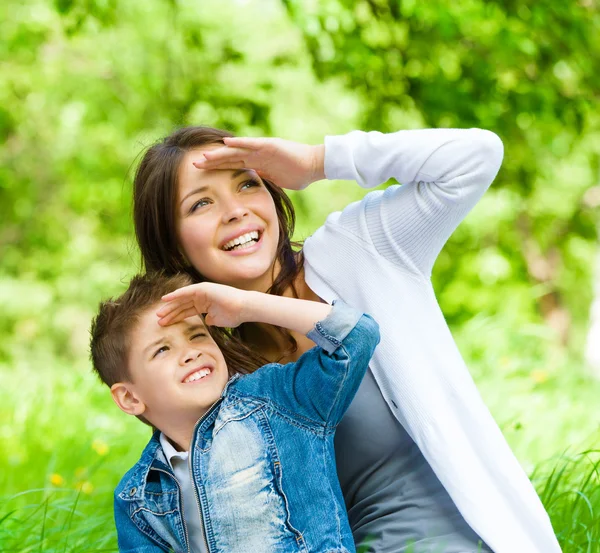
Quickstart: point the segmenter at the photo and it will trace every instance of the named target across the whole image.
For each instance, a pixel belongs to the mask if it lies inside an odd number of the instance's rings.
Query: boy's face
[[[120,407],[131,414],[142,415],[156,427],[167,434],[195,424],[211,405],[218,400],[229,378],[226,362],[220,350],[206,329],[200,317],[196,316],[166,327],[160,327],[156,313],[161,303],[143,312],[131,333],[128,363],[130,382],[112,386],[126,386],[133,402],[127,411],[115,397]]]

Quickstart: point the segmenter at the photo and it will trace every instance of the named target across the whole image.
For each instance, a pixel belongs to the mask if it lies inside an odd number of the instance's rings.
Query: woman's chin
[[[242,289],[251,290],[266,291],[271,285],[273,281],[273,263],[266,262],[250,262],[250,259],[245,261],[237,263],[235,268],[228,267],[228,268],[213,274],[213,278],[209,280]]]

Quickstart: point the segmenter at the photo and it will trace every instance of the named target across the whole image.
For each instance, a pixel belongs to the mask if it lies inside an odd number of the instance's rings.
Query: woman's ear
[[[111,394],[114,401],[122,411],[128,414],[137,416],[142,414],[145,411],[146,407],[143,401],[138,396],[135,391],[133,384],[126,382],[120,382],[112,385],[111,388]]]

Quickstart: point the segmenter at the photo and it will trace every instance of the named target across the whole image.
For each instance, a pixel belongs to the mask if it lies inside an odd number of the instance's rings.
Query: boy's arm
[[[321,347],[307,351],[297,362],[284,367],[274,364],[264,367],[240,384],[247,392],[271,398],[317,422],[336,425],[357,391],[379,338],[378,325],[370,316],[364,315],[339,301],[332,306],[323,303],[271,295],[253,291],[246,291],[215,283],[200,283],[185,287],[163,297],[167,304],[157,312],[160,325],[168,325],[193,315],[206,313],[205,323],[220,326],[234,327],[244,322],[260,322],[285,328],[305,334]]]
[[[332,306],[328,304],[312,301],[272,295],[259,292],[249,292],[243,316],[246,322],[253,322],[264,323],[292,330],[305,335],[309,334],[317,323],[327,317],[332,312]]]
[[[363,378],[374,350],[379,340],[378,324],[369,315],[364,315],[338,300],[326,317],[318,322],[305,334],[319,346],[304,353],[296,362],[285,365],[271,364],[260,369],[238,383],[241,390],[247,393],[269,398],[281,406],[318,423],[324,423],[330,426],[337,425],[353,399]]]
[[[325,318],[331,310],[331,306],[323,303],[277,296],[259,292],[242,290],[226,285],[206,282],[183,287],[161,298],[167,303],[158,310],[159,324],[166,326],[180,321],[192,316],[206,314],[205,324],[226,327],[236,327],[245,322],[259,322],[290,329],[306,335],[316,322]]]

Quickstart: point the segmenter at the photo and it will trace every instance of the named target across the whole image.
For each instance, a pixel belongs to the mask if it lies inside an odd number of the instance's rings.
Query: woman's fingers
[[[258,149],[265,145],[267,139],[263,138],[241,137],[225,137],[224,140],[225,144],[229,147],[243,148],[253,150]]]
[[[213,150],[202,152],[205,159],[204,163],[208,162],[217,163],[221,162],[225,160],[230,161],[239,161],[247,158],[250,153],[251,152],[247,149],[225,146]],[[202,158],[200,158],[199,162],[202,162]]]
[[[219,163],[209,162],[193,162],[193,164],[196,168],[201,169],[242,169],[247,167],[244,161],[233,161],[225,160]]]

